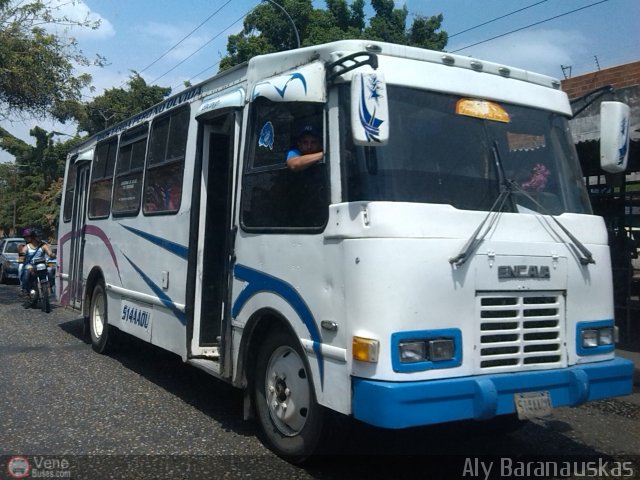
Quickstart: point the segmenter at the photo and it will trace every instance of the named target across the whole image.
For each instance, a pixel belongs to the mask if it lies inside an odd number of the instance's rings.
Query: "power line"
[[[217,62],[207,67],[203,70],[194,75],[186,81],[189,82],[208,71],[214,68],[220,64],[220,61]],[[181,86],[175,86],[177,87],[173,87],[173,89],[179,88]]]
[[[142,73],[155,64],[176,48],[183,42],[192,35],[206,23],[217,14],[233,0],[229,0],[210,15],[196,27],[170,48],[160,56],[148,65],[138,72]]]
[[[448,38],[450,38],[470,31],[489,24],[501,19],[502,19],[514,14],[528,9],[546,2],[547,0],[543,0],[536,3],[519,9],[511,12],[507,14],[494,18],[485,22],[466,29],[461,31],[454,34],[448,35]]]
[[[192,30],[175,44],[172,46],[161,55],[148,65],[138,72],[140,74],[147,70],[167,55],[181,44],[188,38],[192,35],[206,23],[217,14],[233,0],[227,0],[224,4],[211,14],[196,27]],[[128,80],[124,80],[118,88],[122,88],[126,84]],[[97,97],[85,96],[87,98],[93,100]],[[160,77],[158,79],[165,75],[170,72],[167,72]],[[155,79],[153,82],[149,82],[152,84],[155,83]]]
[[[602,0],[570,11],[559,15],[554,16],[538,22],[533,23],[523,27],[498,35],[466,46],[449,52],[450,53],[455,53],[465,49],[503,37],[516,32],[521,31],[534,26],[553,20],[570,14],[589,8],[593,6],[607,2],[609,0]]]
[[[247,14],[251,12],[255,7],[253,7],[237,19],[227,27],[221,31],[219,33],[209,40],[199,48],[186,57],[181,61],[158,77],[149,83],[154,84],[160,79],[181,65],[212,42],[229,29],[244,18]]]

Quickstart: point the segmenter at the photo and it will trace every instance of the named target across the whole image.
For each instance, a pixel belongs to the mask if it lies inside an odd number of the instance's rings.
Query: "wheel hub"
[[[281,378],[277,378],[275,386],[275,395],[278,401],[282,402],[286,401],[288,394],[287,396],[288,390],[286,384],[286,382]]]
[[[295,350],[290,347],[283,346],[276,349],[272,354],[268,364],[265,386],[267,404],[271,418],[276,427],[283,435],[290,436],[297,435],[305,425],[311,400],[310,384],[307,377],[304,363]]]

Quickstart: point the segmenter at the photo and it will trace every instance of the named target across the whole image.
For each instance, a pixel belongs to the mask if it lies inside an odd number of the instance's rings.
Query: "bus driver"
[[[301,130],[297,139],[297,148],[293,148],[288,152],[286,161],[287,167],[293,171],[301,171],[317,163],[322,160],[324,155],[321,146],[321,137],[315,128],[310,125],[306,125]]]

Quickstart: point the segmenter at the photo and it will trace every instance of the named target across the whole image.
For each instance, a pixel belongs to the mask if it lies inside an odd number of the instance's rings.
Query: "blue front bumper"
[[[609,361],[578,365],[564,369],[511,373],[414,382],[392,382],[353,378],[353,413],[355,418],[373,425],[386,428],[403,428],[468,419],[481,420],[515,412],[514,393],[550,391],[552,407],[577,405],[589,401],[624,395],[631,393],[634,369],[634,364],[626,359],[616,358]]]

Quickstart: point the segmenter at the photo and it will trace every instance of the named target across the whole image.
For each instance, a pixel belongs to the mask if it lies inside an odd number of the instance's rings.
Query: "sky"
[[[430,16],[442,13],[444,18],[442,28],[450,35],[445,51],[526,69],[561,79],[640,60],[640,0],[395,0],[396,7],[406,6],[409,13],[408,26],[416,15]],[[102,55],[108,60],[105,67],[88,69],[93,77],[94,91],[85,92],[84,100],[89,101],[109,88],[124,87],[132,71],[140,73],[148,84],[172,87],[174,93],[182,90],[184,80],[196,83],[216,74],[220,59],[225,55],[227,36],[241,31],[244,17],[260,0],[78,0],[74,2],[51,0],[66,5],[68,15],[99,20],[102,25],[96,30],[78,30],[72,32],[86,56]],[[1,126],[25,141],[33,143],[28,130],[37,124],[46,130],[74,135],[77,127],[72,123],[61,125],[51,120],[34,119],[20,122],[1,122]],[[13,157],[0,149],[0,161],[12,161]],[[315,8],[326,8],[325,0],[313,0]],[[374,14],[366,0],[368,18]]]

